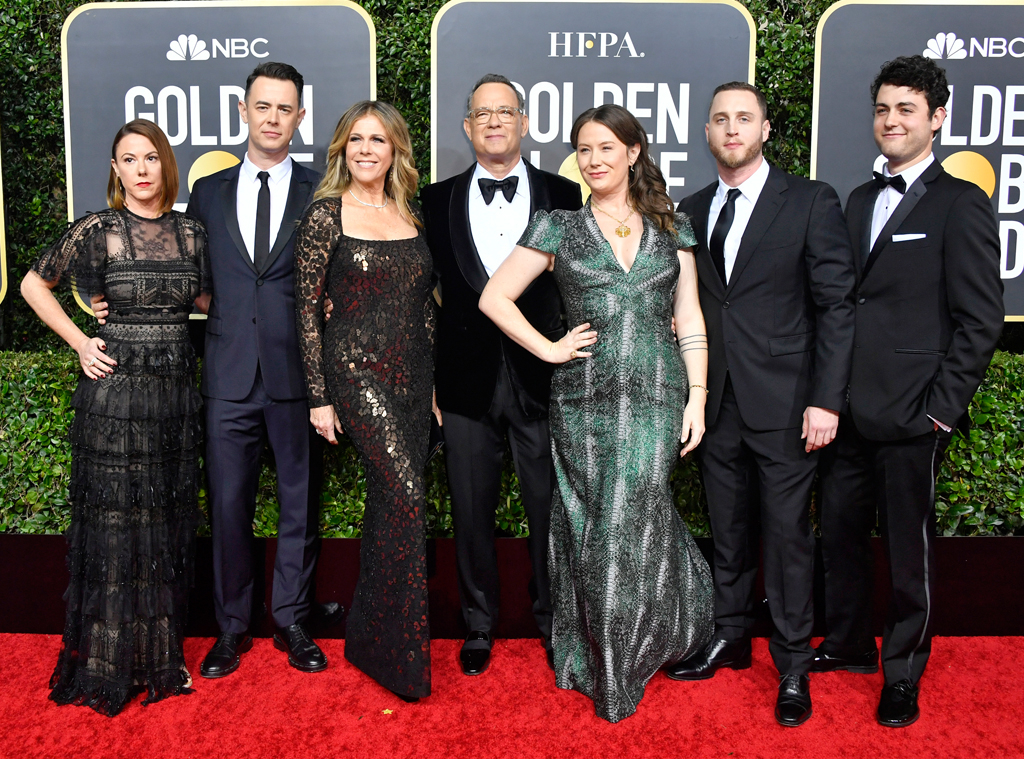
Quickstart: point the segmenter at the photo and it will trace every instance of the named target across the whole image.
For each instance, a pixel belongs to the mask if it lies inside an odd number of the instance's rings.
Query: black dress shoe
[[[666,674],[670,679],[686,681],[710,679],[717,670],[722,668],[745,669],[751,667],[751,644],[748,638],[731,642],[723,639],[713,639],[700,651],[687,659],[666,668]]]
[[[279,650],[287,652],[289,665],[303,672],[319,672],[327,669],[327,660],[322,651],[309,635],[304,626],[300,622],[285,628],[279,628],[273,637],[274,646]]]
[[[552,648],[548,648],[546,651],[546,659],[547,663],[551,670],[555,671],[555,666],[554,653]]]
[[[322,603],[314,603],[311,608],[311,614],[314,618],[317,624],[327,627],[333,627],[341,622],[345,613],[345,608],[337,602],[331,601]]]
[[[480,675],[488,669],[491,651],[489,634],[481,631],[473,631],[467,636],[466,643],[482,640],[487,642],[487,648],[479,647],[467,648],[465,643],[460,652],[460,663],[464,674],[468,676]]]
[[[918,688],[908,679],[904,679],[892,684],[887,684],[883,687],[877,712],[877,720],[882,726],[897,727],[904,727],[913,723],[919,718],[920,714],[918,703]]]
[[[788,674],[781,677],[775,712],[776,721],[781,725],[789,727],[794,727],[804,724],[812,715],[812,708],[809,690],[809,677],[805,675]]]
[[[240,663],[240,654],[248,651],[252,648],[253,638],[247,633],[221,633],[214,645],[201,664],[200,673],[203,678],[214,679],[224,677],[235,671]]]
[[[878,649],[873,646],[871,650],[852,655],[841,654],[834,654],[824,650],[824,644],[815,649],[815,657],[811,666],[811,672],[828,672],[845,670],[854,673],[874,674],[879,670],[878,658]]]

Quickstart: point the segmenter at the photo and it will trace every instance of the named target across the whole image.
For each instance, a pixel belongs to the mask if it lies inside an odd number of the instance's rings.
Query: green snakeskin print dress
[[[713,587],[708,567],[674,506],[668,479],[679,458],[683,413],[688,394],[686,372],[671,329],[673,300],[680,269],[676,250],[696,243],[688,218],[677,213],[675,237],[645,220],[639,250],[629,273],[620,266],[587,204],[580,211],[537,212],[519,244],[556,255],[554,273],[564,299],[570,328],[588,321],[599,335],[591,356],[560,365],[553,376],[550,414],[552,450],[557,479],[551,514],[549,565],[554,612],[553,639],[557,687],[576,690],[592,698],[599,716],[614,723],[634,713],[647,684],[660,667],[692,655],[711,638],[713,630]]]

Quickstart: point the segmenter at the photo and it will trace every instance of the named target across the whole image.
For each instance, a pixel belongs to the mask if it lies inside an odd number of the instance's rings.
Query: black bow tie
[[[496,190],[500,189],[507,202],[512,202],[515,195],[518,183],[518,176],[511,176],[501,180],[482,178],[478,180],[483,199],[488,206],[492,201]]]
[[[892,176],[887,176],[878,172],[873,172],[874,181],[881,191],[887,187],[891,187],[902,195],[907,191],[906,182],[903,176],[898,175]]]

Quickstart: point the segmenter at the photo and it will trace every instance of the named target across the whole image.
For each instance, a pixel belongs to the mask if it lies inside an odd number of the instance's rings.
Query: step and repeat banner
[[[610,101],[627,107],[647,129],[654,160],[659,163],[675,201],[715,180],[718,176],[703,133],[712,93],[716,85],[733,80],[753,82],[755,30],[752,18],[742,6],[729,0],[662,2],[625,1],[597,2],[494,0],[453,0],[441,9],[433,22],[431,56],[431,175],[434,182],[464,171],[475,159],[463,127],[467,98],[473,85],[485,73],[505,74],[525,96],[530,131],[523,141],[523,155],[536,166],[582,182],[569,139],[573,118],[588,108]]]
[[[818,22],[811,176],[834,185],[844,203],[852,189],[868,180],[883,162],[872,136],[873,107],[869,86],[883,63],[901,55],[921,55],[934,59],[946,72],[950,88],[946,122],[934,141],[935,156],[951,174],[977,183],[989,196],[999,224],[1007,321],[1024,321],[1024,81],[1024,0],[937,3],[847,0],[832,6]]]

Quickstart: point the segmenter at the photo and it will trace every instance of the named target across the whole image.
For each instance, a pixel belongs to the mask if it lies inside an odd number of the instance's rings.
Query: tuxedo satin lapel
[[[530,196],[531,200],[530,217],[539,209],[551,209],[551,204],[550,195],[547,183],[543,178],[539,171],[523,158],[524,165],[525,164],[530,185]]]
[[[235,171],[231,177],[221,183],[221,205],[224,216],[226,228],[239,253],[247,265],[253,272],[257,272],[257,268],[249,255],[239,229],[237,214],[237,190],[239,171]]]
[[[301,219],[312,184],[308,179],[301,179],[297,176],[298,166],[293,164],[293,168],[288,196],[285,209],[280,228],[273,246],[266,261],[257,264],[258,271],[262,273],[269,269],[280,255],[293,235]]]
[[[725,290],[725,286],[714,265],[707,243],[708,237],[707,226],[708,216],[717,186],[717,182],[700,191],[695,202],[694,214],[691,218],[691,222],[697,242],[695,253],[695,260],[697,268],[699,281],[718,297],[723,297]]]
[[[784,193],[788,188],[788,184],[784,176],[774,168],[770,168],[769,176],[759,196],[743,234],[728,284],[725,289],[726,294],[731,291],[747,266],[765,233],[771,225],[785,203]]]
[[[466,281],[478,292],[482,292],[489,278],[479,256],[473,240],[469,217],[469,195],[470,185],[476,164],[458,178],[454,185],[450,205],[450,232],[454,257]]]
[[[875,262],[891,241],[892,236],[899,228],[927,191],[926,181],[932,181],[923,175],[908,188],[902,199],[879,234],[864,267],[863,277],[867,276]],[[925,173],[929,173],[931,167]],[[867,216],[867,208],[864,212]]]
[[[874,206],[879,190],[877,186],[867,187],[861,197],[858,205],[859,217],[850,221],[850,228],[859,237],[853,243],[855,265],[858,275],[862,278],[869,255]]]

